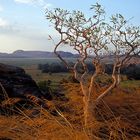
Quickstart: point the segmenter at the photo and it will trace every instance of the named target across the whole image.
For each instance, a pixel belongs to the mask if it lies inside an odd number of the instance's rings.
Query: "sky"
[[[46,20],[45,15],[45,9],[61,8],[71,10],[81,10],[87,15],[92,12],[89,9],[91,5],[96,3],[97,2],[102,5],[104,7],[108,17],[116,13],[120,13],[126,17],[127,18],[129,18],[134,17],[131,22],[136,25],[140,26],[140,12],[139,8],[140,4],[140,0],[0,0],[0,52],[5,52],[10,53],[16,50],[36,50],[49,51],[53,51],[54,47],[54,46],[51,41],[48,40],[48,35],[51,35],[56,41],[58,40],[58,36],[55,31],[50,25],[50,23]]]

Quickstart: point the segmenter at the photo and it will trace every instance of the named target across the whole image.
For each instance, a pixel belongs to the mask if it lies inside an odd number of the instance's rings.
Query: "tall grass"
[[[44,109],[40,104],[35,104],[33,108],[27,108],[23,110],[24,107],[19,106],[9,108],[9,113],[6,110],[5,115],[0,115],[0,139],[20,140],[24,139],[25,140],[88,140],[88,135],[84,127],[84,123],[82,95],[80,87],[78,83],[63,83],[61,86],[63,87],[62,91],[66,94],[64,95],[70,100],[59,100],[55,99],[51,101],[43,100],[48,104],[49,109]],[[140,120],[140,98],[139,93],[135,91],[134,93],[130,94],[126,94],[122,88],[113,89],[113,95],[109,97],[102,101],[102,103],[97,106],[97,111],[95,116],[96,120],[93,123],[93,128],[92,132],[97,140],[140,140],[140,126],[139,128]],[[13,109],[16,110],[15,114],[10,113]],[[9,98],[6,96],[6,101]],[[4,89],[3,92],[7,92]],[[137,86],[138,90],[140,90]]]

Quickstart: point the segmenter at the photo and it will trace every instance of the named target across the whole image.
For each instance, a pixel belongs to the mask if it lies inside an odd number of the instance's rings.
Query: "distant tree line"
[[[38,69],[42,71],[42,73],[54,73],[69,72],[69,71],[63,63],[50,63],[52,64],[47,63],[45,64],[40,64],[38,65]],[[121,72],[122,75],[126,75],[128,79],[131,79],[140,80],[140,64],[130,64],[124,67],[122,67]],[[105,67],[105,73],[110,74],[112,73],[113,68],[113,64],[106,64]],[[95,70],[94,66],[90,63],[87,63],[88,69],[90,73],[93,73]],[[84,71],[81,65],[80,67],[79,65],[78,70],[79,72],[83,73]],[[74,64],[73,62],[69,62],[72,67]]]
[[[64,72],[68,72],[68,69],[63,65],[65,64],[55,62],[54,63],[48,64],[49,63],[44,64],[40,64],[38,65],[38,69],[42,71],[42,73],[57,73]]]
[[[39,64],[38,67],[38,69],[42,71],[42,73],[58,73],[65,72],[69,72],[69,71],[63,63],[54,62],[54,63]],[[90,72],[95,70],[94,66],[92,64],[88,63],[87,66],[88,64],[88,68]],[[82,73],[83,71],[82,65],[79,64],[78,71]],[[69,64],[71,67],[75,65],[74,64],[73,62],[69,62]]]
[[[135,79],[136,80],[140,80],[140,64],[130,64],[126,66],[121,68],[121,73],[122,75],[126,75],[129,80]],[[105,67],[105,69],[106,73],[111,74],[113,69],[113,65],[111,64],[107,64]]]

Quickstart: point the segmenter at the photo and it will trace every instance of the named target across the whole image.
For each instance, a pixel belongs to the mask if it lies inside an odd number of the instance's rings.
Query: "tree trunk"
[[[99,102],[103,100],[104,97],[108,96],[111,92],[112,89],[115,88],[120,81],[120,68],[116,66],[118,65],[116,64],[114,65],[113,70],[112,77],[113,83],[103,92],[97,97],[96,97],[98,90],[95,84],[96,84],[95,80],[98,75],[103,74],[103,68],[102,68],[100,63],[96,63],[95,67],[96,69],[95,73],[92,75],[89,87],[88,86],[86,82],[85,83],[84,78],[81,78],[80,81],[81,88],[83,93],[84,113],[84,117],[85,129],[87,134],[89,138],[89,140],[95,140],[97,139],[94,134],[94,130],[96,121],[96,106]]]
[[[96,112],[96,104],[95,100],[88,100],[84,102],[84,114],[85,126],[85,130],[87,135],[89,139],[90,140],[98,140],[100,139],[95,136],[95,126],[97,121],[96,118],[96,114],[95,116]]]
[[[90,92],[89,91],[88,87],[81,82],[80,81],[82,91],[84,96],[83,95],[83,100],[84,108],[83,106],[84,112],[84,119],[85,129],[88,136],[89,140],[95,140],[97,139],[93,133],[94,128],[94,124],[96,120],[95,117],[95,100],[93,100],[93,99]]]

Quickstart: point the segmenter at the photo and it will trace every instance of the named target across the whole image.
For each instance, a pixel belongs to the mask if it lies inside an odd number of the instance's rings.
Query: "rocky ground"
[[[39,88],[34,80],[27,74],[25,72],[22,68],[17,67],[3,64],[0,64],[0,106],[1,110],[7,109],[12,107],[17,104],[18,105],[24,106],[27,105],[37,104],[41,105],[45,107],[45,106],[47,107],[43,101],[43,99],[48,99],[46,98],[50,96],[46,93],[44,94]]]

